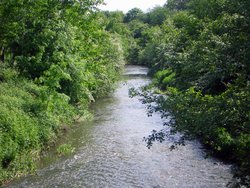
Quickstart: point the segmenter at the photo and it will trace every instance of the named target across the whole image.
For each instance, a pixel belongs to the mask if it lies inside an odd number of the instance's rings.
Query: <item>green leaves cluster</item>
[[[69,144],[63,144],[59,146],[57,150],[57,154],[61,156],[64,155],[68,155],[74,152],[75,148],[74,148]]]
[[[54,140],[59,132],[61,126],[70,124],[75,116],[85,116],[88,112],[88,105],[97,98],[106,94],[111,91],[123,65],[123,50],[121,38],[116,34],[105,30],[107,24],[103,22],[104,16],[97,11],[96,6],[103,1],[97,0],[80,0],[76,1],[60,0],[10,0],[1,0],[0,5],[0,94],[0,183],[33,169],[34,162],[42,148]]]

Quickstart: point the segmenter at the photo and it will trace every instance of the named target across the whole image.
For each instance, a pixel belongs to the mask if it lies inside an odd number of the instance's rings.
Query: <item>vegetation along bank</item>
[[[147,65],[150,69],[150,73],[154,79],[153,83],[161,97],[146,97],[158,102],[158,106],[152,110],[160,110],[165,118],[170,118],[169,124],[172,128],[173,133],[177,131],[182,132],[185,139],[198,138],[217,155],[237,163],[239,167],[238,175],[242,176],[242,184],[249,185],[250,153],[250,104],[249,100],[250,92],[250,0],[168,0],[163,7],[156,7],[146,13],[136,8],[129,11],[125,14],[119,11],[112,12],[104,11],[97,11],[96,7],[101,1],[95,0],[81,1],[38,0],[34,1],[16,0],[1,0],[0,5],[0,135],[0,183],[26,172],[30,172],[34,167],[34,160],[48,143],[55,139],[62,125],[71,125],[72,117],[88,115],[88,105],[97,98],[109,92],[118,76],[124,59],[131,64]],[[149,141],[164,139],[165,133],[163,129],[160,133],[156,131]]]
[[[216,155],[236,162],[239,166],[239,170],[236,175],[243,176],[242,183],[249,187],[250,173],[250,69],[250,1],[246,0],[170,0],[162,7],[156,7],[147,13],[144,13],[138,9],[132,9],[126,14],[124,19],[133,34],[134,42],[129,52],[128,61],[133,64],[144,64],[151,68],[150,72],[154,79],[154,86],[158,86],[159,97],[145,95],[147,101],[158,101],[158,105],[150,110],[162,111],[164,117],[170,119],[168,124],[171,128],[173,133],[179,131],[188,139],[197,138],[211,150]],[[166,131],[154,132],[147,140],[150,146],[154,140],[163,140],[167,135]]]
[[[48,144],[55,140],[62,127],[69,126],[72,122],[74,117],[79,116],[85,117],[88,113],[88,107],[91,102],[109,92],[113,87],[123,64],[123,52],[119,36],[107,32],[102,17],[97,14],[96,7],[100,1],[95,0],[83,1],[36,0],[32,1],[20,0],[1,0],[0,5],[0,107],[0,185],[7,180],[35,170],[35,161]]]

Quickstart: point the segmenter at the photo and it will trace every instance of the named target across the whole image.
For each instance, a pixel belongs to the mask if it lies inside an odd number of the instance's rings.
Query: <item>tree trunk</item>
[[[5,51],[4,47],[1,47],[0,52],[0,62],[1,60],[3,64],[5,59],[4,54],[5,56]]]

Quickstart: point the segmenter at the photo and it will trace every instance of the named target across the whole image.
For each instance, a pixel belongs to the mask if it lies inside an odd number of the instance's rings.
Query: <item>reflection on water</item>
[[[66,158],[56,160],[55,156],[49,154],[45,159],[43,165],[36,175],[25,177],[13,183],[10,187],[97,187],[158,187],[193,187],[225,187],[232,177],[230,170],[230,166],[211,158],[207,159],[204,158],[205,154],[198,142],[190,142],[185,146],[172,151],[167,148],[172,144],[167,142],[161,144],[155,143],[151,149],[147,149],[146,145],[143,141],[143,137],[149,135],[152,129],[158,130],[162,128],[162,121],[159,114],[155,114],[151,117],[147,117],[146,112],[145,105],[141,104],[136,98],[129,98],[128,93],[128,89],[132,87],[139,87],[150,82],[146,75],[147,69],[142,67],[134,66],[128,66],[124,75],[124,80],[119,83],[119,86],[113,94],[96,102],[93,106],[94,119],[89,122],[76,125],[74,130],[65,136],[63,140],[73,145],[76,149],[74,154]]]

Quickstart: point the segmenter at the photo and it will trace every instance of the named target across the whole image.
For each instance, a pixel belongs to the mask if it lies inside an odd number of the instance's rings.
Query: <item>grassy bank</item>
[[[0,158],[1,163],[0,168],[0,182],[2,183],[6,180],[11,179],[20,175],[31,171],[35,169],[35,159],[38,159],[40,151],[49,143],[54,141],[62,123],[70,124],[72,118],[75,114],[74,108],[67,103],[56,106],[58,101],[53,101],[53,105],[58,107],[53,112],[47,110],[41,95],[43,88],[24,78],[18,76],[16,71],[9,69],[5,69],[1,66],[0,79],[1,77],[0,88],[1,91],[0,96]]]

